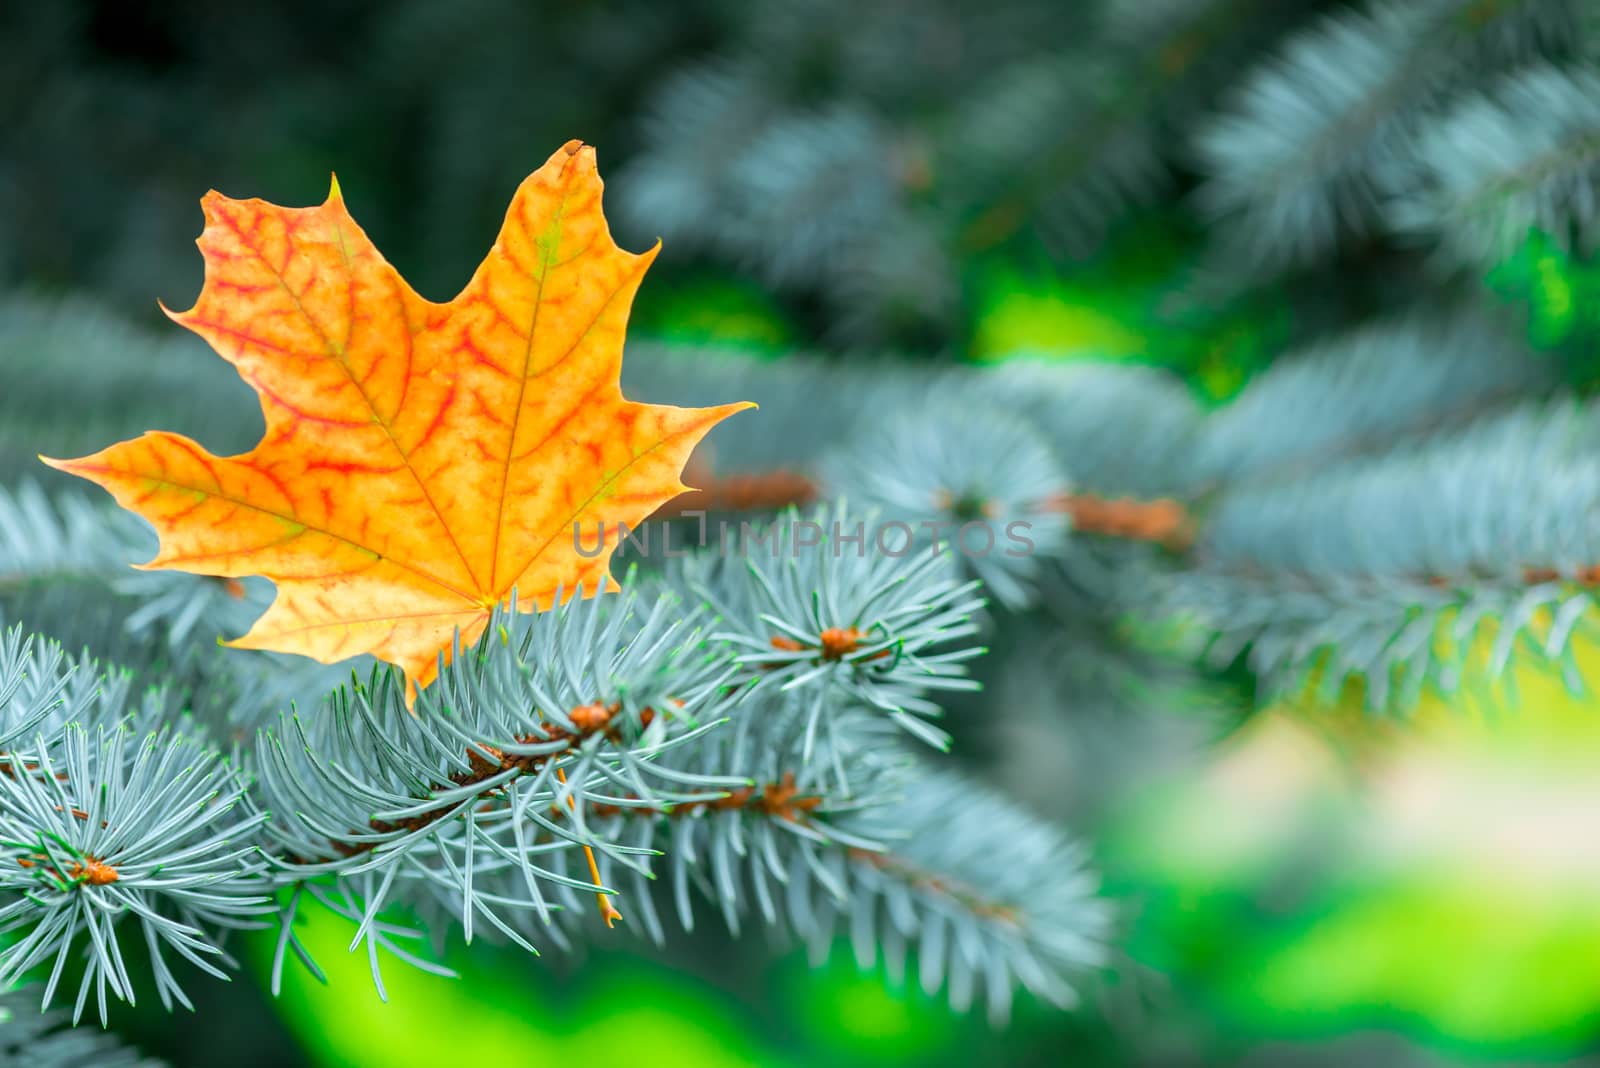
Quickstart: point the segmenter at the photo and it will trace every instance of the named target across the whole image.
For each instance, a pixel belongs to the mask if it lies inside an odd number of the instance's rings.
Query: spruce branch
[[[1276,270],[1310,261],[1333,248],[1342,234],[1370,232],[1380,220],[1380,205],[1428,115],[1486,69],[1506,69],[1560,40],[1576,20],[1575,5],[1557,0],[1506,0],[1487,5],[1474,0],[1374,1],[1359,12],[1336,10],[1287,42],[1280,54],[1237,86],[1221,112],[1194,134],[1195,152],[1207,180],[1199,194],[1200,207],[1213,219],[1229,223],[1222,242],[1229,256],[1256,270]]]
[[[981,992],[992,1018],[1003,1021],[1018,986],[1063,1007],[1075,1003],[1077,984],[1104,961],[1112,919],[1080,847],[980,786],[948,771],[906,765],[893,777],[898,797],[839,816],[812,807],[801,820],[791,811],[740,810],[672,821],[664,843],[672,869],[672,898],[682,925],[693,926],[695,898],[708,900],[736,933],[747,918],[795,935],[819,961],[844,934],[864,968],[881,956],[893,979],[903,976],[909,949],[918,954],[920,983],[930,994],[944,988],[953,1007],[964,1012]]]
[[[215,807],[245,810],[241,822],[184,849],[206,904],[158,902],[139,912],[154,939],[177,938],[179,951],[220,972],[216,932],[277,917],[274,988],[291,953],[320,974],[294,928],[313,901],[353,923],[352,950],[366,950],[380,995],[382,955],[448,975],[410,943],[454,929],[484,931],[531,948],[536,937],[570,946],[585,895],[624,892],[643,931],[665,937],[654,879],[665,851],[679,920],[694,922],[689,888],[711,900],[735,930],[754,912],[778,928],[838,897],[867,853],[881,854],[897,828],[867,817],[892,808],[911,765],[892,740],[902,735],[941,740],[922,719],[939,711],[926,694],[966,688],[976,584],[961,582],[945,556],[841,556],[795,548],[798,514],[786,531],[773,526],[744,570],[706,556],[647,584],[631,578],[620,597],[572,598],[545,614],[503,613],[476,647],[458,651],[409,713],[395,677],[383,672],[334,692],[313,715],[287,713],[242,751],[255,780],[247,796],[239,778]],[[32,929],[10,961],[16,972],[66,952],[80,923],[110,947],[80,988],[79,1011],[91,987],[131,1000],[135,988],[89,900],[154,887],[136,860],[92,840],[137,817],[104,817],[78,793],[120,773],[142,784],[211,750],[160,728],[174,713],[157,694],[130,719],[126,674],[80,692],[57,647],[36,646],[15,629],[0,652],[7,679],[7,773],[0,808],[55,820],[33,835],[10,834],[11,883],[31,887],[6,913],[13,925]],[[901,860],[878,859],[870,870],[911,881],[922,895],[936,887]],[[809,520],[829,535],[853,532],[851,514],[830,507]],[[694,604],[719,603],[726,613],[709,638]],[[184,993],[157,955],[159,993],[181,1002]],[[156,833],[141,841],[152,863],[170,864]],[[980,923],[995,920],[975,896],[940,897],[976,908]],[[425,922],[420,928],[389,917],[389,906],[403,906]],[[110,704],[79,728],[95,701]],[[153,787],[143,792],[155,804],[168,796]]]
[[[1228,57],[1243,52],[1295,14],[1296,4],[1263,4],[1256,0],[1166,0],[1110,5],[1093,51],[1053,51],[1012,65],[979,82],[956,109],[949,134],[950,181],[957,201],[970,209],[957,241],[967,251],[994,247],[1031,222],[1039,224],[1061,250],[1078,255],[1093,247],[1126,205],[1150,200],[1172,182],[1162,137],[1196,105],[1214,94],[1219,77],[1232,73]]]
[[[0,1065],[9,1068],[162,1068],[162,1062],[142,1056],[110,1034],[71,1027],[64,1011],[41,1012],[33,1002],[35,991],[30,987],[24,986],[0,994]]]
[[[1554,360],[1536,358],[1499,317],[1469,305],[1440,309],[1418,309],[1353,327],[1286,354],[1250,382],[1232,401],[1207,417],[1194,436],[1189,461],[1194,486],[1214,490],[1222,487],[1289,481],[1336,462],[1393,451],[1402,442],[1467,424],[1524,397],[1550,393],[1556,385],[1558,368]]]
[[[896,523],[905,530],[906,549],[937,552],[945,543],[957,547],[953,557],[1001,603],[1013,610],[1028,603],[1039,558],[1061,554],[1069,534],[1068,512],[1050,503],[1070,488],[1068,476],[1040,433],[1009,418],[1003,409],[947,401],[894,417],[844,443],[818,462],[827,495],[881,513],[880,524]]]
[[[1203,411],[1183,381],[1167,370],[1133,364],[1067,363],[1022,354],[995,367],[929,367],[896,360],[865,360],[844,365],[800,353],[777,362],[758,361],[714,350],[631,346],[624,372],[624,389],[654,403],[686,403],[692,400],[687,382],[711,381],[760,405],[762,419],[719,424],[698,451],[690,482],[781,472],[817,479],[817,461],[848,442],[871,435],[886,413],[911,413],[930,406],[945,410],[974,404],[1027,421],[1066,468],[1079,492],[1115,497],[1183,496],[1193,476],[1185,462]]]
[[[763,923],[777,924],[788,895],[801,893],[819,875],[818,857],[831,844],[879,850],[878,840],[842,826],[841,816],[885,804],[906,761],[892,748],[892,732],[872,710],[859,706],[835,708],[822,754],[804,704],[757,692],[743,697],[726,727],[707,735],[699,745],[679,749],[661,758],[672,773],[690,779],[739,777],[748,784],[719,796],[684,799],[667,805],[634,803],[592,806],[589,812],[610,834],[665,859],[618,873],[631,887],[627,896],[648,934],[659,943],[666,939],[661,910],[668,908],[686,931],[694,928],[694,891],[720,913],[731,933],[739,934],[751,909],[740,889],[749,886]],[[653,886],[662,865],[668,869],[666,886]],[[575,889],[561,888],[570,909]]]
[[[772,511],[835,496],[884,510],[884,520],[944,523],[952,533],[978,517],[989,521],[1000,537],[1009,521],[1031,522],[1041,535],[1033,554],[1045,558],[1066,547],[1064,515],[1079,533],[1152,541],[1181,550],[1193,522],[1183,501],[1201,484],[1192,449],[1201,419],[1198,407],[1175,377],[1148,367],[1069,365],[1022,359],[986,369],[954,368],[919,376],[900,363],[854,366],[847,372],[799,357],[777,364],[647,349],[630,357],[638,389],[651,398],[674,400],[673,384],[687,373],[730,379],[762,405],[764,423],[754,432],[731,423],[719,428],[692,460],[685,479],[699,488],[672,501],[652,518]],[[998,599],[1016,605],[1028,600],[1027,559],[1005,557],[999,544],[980,573]]]
[[[1492,266],[1513,252],[1533,230],[1543,233],[1563,249],[1588,255],[1600,239],[1600,136],[1600,71],[1539,66],[1513,73],[1485,91],[1468,96],[1421,132],[1415,150],[1415,177],[1385,205],[1386,218],[1393,229],[1437,243],[1444,254],[1465,265]]]
[[[92,300],[13,292],[0,297],[0,378],[7,386],[0,394],[0,486],[14,487],[40,475],[39,454],[80,455],[106,440],[137,434],[152,426],[185,425],[200,439],[225,449],[247,449],[262,419],[246,388],[226,366],[170,334],[154,334],[125,321]],[[90,565],[94,556],[64,556]],[[124,517],[118,527],[143,528]]]
[[[1043,436],[1071,477],[1073,493],[1112,499],[1189,499],[1198,488],[1190,460],[1194,439],[1205,416],[1190,389],[1179,377],[1164,369],[1134,364],[1067,363],[1022,355],[995,368],[951,377],[935,387],[957,401],[963,393],[1026,418]]]
[[[256,835],[264,815],[240,815],[246,782],[213,748],[166,725],[147,730],[154,712],[169,724],[174,717],[158,702],[130,711],[120,688],[71,686],[71,668],[55,656],[43,661],[7,658],[0,665],[0,692],[23,693],[14,671],[33,676],[32,689],[55,694],[55,702],[42,719],[14,696],[5,711],[13,723],[32,721],[34,734],[7,745],[5,773],[0,776],[0,927],[21,934],[0,951],[0,979],[10,984],[34,966],[52,962],[42,998],[48,1006],[74,948],[85,943],[86,961],[72,1019],[80,1018],[92,989],[104,1022],[108,993],[131,1004],[136,994],[120,950],[119,931],[134,922],[149,949],[157,992],[164,1005],[190,1004],[164,953],[173,952],[208,974],[222,979],[232,962],[220,945],[229,930],[263,926],[259,916],[275,910],[260,877]]]
[[[1594,405],[1589,403],[1526,404],[1387,456],[1352,460],[1296,482],[1228,493],[1210,513],[1196,547],[1197,566],[1165,585],[1164,603],[1203,622],[1216,634],[1215,657],[1222,663],[1244,654],[1267,689],[1277,692],[1300,684],[1315,668],[1329,694],[1351,677],[1362,677],[1373,707],[1405,707],[1430,685],[1448,693],[1460,686],[1478,633],[1493,633],[1484,670],[1488,678],[1500,678],[1514,653],[1555,660],[1570,688],[1583,688],[1570,641],[1577,630],[1593,630],[1591,585],[1600,551],[1593,516],[1600,493],[1600,468],[1594,463]]]
[[[815,752],[831,756],[839,787],[847,788],[833,710],[855,704],[874,709],[914,737],[942,749],[948,742],[945,733],[927,721],[941,710],[925,693],[975,689],[964,664],[983,651],[962,641],[978,632],[972,617],[982,605],[977,582],[961,582],[948,553],[917,546],[881,524],[879,516],[826,505],[804,515],[792,509],[768,524],[742,526],[738,556],[705,554],[687,559],[668,582],[717,611],[721,627],[713,636],[730,644],[752,693],[774,692],[806,709],[808,745],[801,758],[809,763]],[[813,751],[812,739],[824,747]]]
[[[123,937],[146,938],[162,1002],[187,1004],[171,955],[221,976],[232,929],[276,924],[275,992],[290,955],[321,975],[296,927],[313,906],[345,919],[382,995],[385,956],[442,975],[438,949],[451,936],[568,949],[614,920],[657,941],[710,919],[874,961],[1001,1019],[1020,990],[1066,1006],[1108,956],[1115,922],[1081,846],[986,786],[929,758],[985,678],[991,711],[1026,702],[1104,739],[1067,759],[1027,752],[1042,780],[1101,795],[1146,775],[1178,734],[1168,718],[1133,737],[1125,726],[1192,697],[1200,668],[1151,645],[1207,639],[1214,664],[1244,662],[1267,693],[1360,683],[1372,708],[1394,711],[1546,659],[1579,691],[1578,638],[1600,639],[1595,402],[1551,400],[1567,356],[1534,357],[1494,316],[1424,288],[1421,311],[1394,311],[1427,276],[1415,243],[1459,276],[1501,260],[1536,228],[1563,251],[1594,252],[1600,156],[1595,14],[1581,0],[1365,0],[1360,4],[1207,0],[895,5],[758,3],[727,7],[726,46],[667,75],[651,95],[636,162],[615,185],[619,222],[755,276],[822,338],[951,352],[964,335],[961,254],[1011,241],[1069,259],[1092,253],[1126,210],[1200,178],[1194,204],[1225,275],[1296,269],[1270,295],[1293,308],[1297,341],[1229,401],[1205,410],[1186,381],[1156,367],[1019,358],[993,368],[798,355],[771,364],[635,341],[623,370],[627,395],[691,406],[710,389],[760,401],[763,417],[717,428],[684,478],[701,487],[656,514],[733,513],[739,543],[627,579],[621,596],[573,597],[538,615],[502,610],[409,709],[392,672],[214,648],[261,609],[259,585],[129,569],[154,542],[123,514],[27,484],[0,491],[0,612],[12,626],[0,638],[0,980],[48,968],[44,1002],[82,975],[73,1019],[148,982],[126,966]],[[234,375],[74,301],[0,298],[0,481],[103,439],[180,422],[222,450],[254,441],[258,415]],[[503,111],[462,90],[414,102],[446,172],[485,190],[515,147]],[[0,1059],[117,1058],[113,1047],[34,1016],[0,1023]],[[377,50],[392,60],[424,41],[471,42],[473,13],[411,3],[383,29]],[[917,533],[1028,524],[1029,554],[935,552]],[[415,217],[424,244],[455,240],[461,213]],[[1168,613],[1195,625],[1150,634]]]
[[[893,976],[901,973],[907,946],[917,948],[921,984],[929,994],[943,986],[953,1009],[965,1010],[981,987],[992,1020],[1006,1019],[1016,986],[1062,1007],[1073,1005],[1083,976],[1104,963],[1114,915],[1098,895],[1098,879],[1087,866],[1083,848],[984,787],[940,769],[925,768],[907,784],[902,801],[874,817],[903,831],[886,852],[850,851],[846,857],[850,889],[845,898],[821,903],[809,930],[796,931],[819,954],[831,939],[836,924],[847,928],[856,959],[865,964],[879,953]]]
[[[927,765],[896,745],[870,710],[855,707],[839,714],[851,784],[871,784],[868,792],[843,793],[834,777],[803,756],[808,744],[804,709],[768,698],[743,702],[726,730],[707,735],[705,745],[672,754],[677,767],[746,771],[757,785],[715,800],[681,802],[668,808],[597,808],[592,814],[641,847],[651,843],[665,855],[649,871],[626,873],[634,883],[628,897],[650,938],[665,943],[667,915],[691,931],[704,907],[738,935],[752,923],[794,936],[823,958],[841,934],[848,937],[863,967],[880,952],[893,978],[903,976],[908,949],[919,953],[921,983],[931,993],[946,988],[952,1005],[964,1011],[980,993],[993,1019],[1004,1019],[1018,986],[1059,1005],[1071,1005],[1082,979],[1105,960],[1112,918],[1079,846],[962,775]],[[573,887],[559,887],[570,916],[584,915]]]
[[[482,922],[531,951],[532,918],[549,923],[548,884],[568,885],[605,896],[609,890],[595,879],[571,875],[553,857],[566,850],[594,851],[637,866],[636,848],[595,837],[583,817],[592,804],[655,804],[743,785],[743,780],[662,774],[657,756],[692,741],[722,717],[732,665],[697,637],[695,613],[666,593],[640,606],[632,594],[584,599],[582,589],[556,608],[531,616],[512,609],[499,614],[477,646],[456,653],[410,711],[390,672],[337,691],[313,717],[290,714],[262,734],[256,751],[261,785],[256,803],[275,816],[268,826],[277,881],[319,893],[315,878],[330,874],[359,915],[353,949],[387,931],[377,919],[392,897],[432,898],[470,937]],[[375,945],[368,946],[379,987]]]
[[[305,658],[262,652],[225,652],[217,648],[217,639],[242,634],[270,601],[270,584],[258,579],[235,580],[163,570],[136,570],[135,565],[155,554],[156,540],[144,522],[115,506],[88,503],[80,494],[60,493],[53,500],[31,479],[12,491],[0,485],[0,620],[10,618],[113,662],[182,699],[209,724],[250,730],[289,701],[316,700],[339,682],[345,669],[325,666]],[[94,669],[77,672],[74,679],[94,679]]]
[[[1066,514],[1075,533],[1156,542],[1176,551],[1187,547],[1193,537],[1192,520],[1182,502],[1170,497],[1142,500],[1129,496],[1108,498],[1093,494],[1055,492],[1033,503],[1039,515]],[[721,478],[703,471],[692,476],[703,485],[657,511],[651,519],[662,520],[719,513],[768,512],[813,503],[821,488],[809,477],[790,471],[778,470],[766,473],[739,474]],[[960,526],[951,517],[933,521]]]

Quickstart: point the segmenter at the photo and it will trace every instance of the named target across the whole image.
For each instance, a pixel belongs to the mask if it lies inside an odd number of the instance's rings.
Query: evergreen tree
[[[505,611],[409,707],[390,668],[219,648],[265,607],[266,583],[131,569],[155,548],[142,523],[38,467],[34,454],[75,455],[153,426],[183,430],[222,452],[256,441],[261,419],[226,366],[88,299],[17,292],[0,309],[0,883],[0,981],[40,978],[39,1000],[105,1020],[111,999],[187,1005],[190,982],[231,973],[235,931],[275,932],[273,971],[319,965],[295,933],[307,909],[343,917],[380,993],[391,961],[436,971],[445,940],[490,938],[537,950],[581,947],[615,906],[629,931],[662,944],[712,918],[737,935],[769,929],[825,954],[843,937],[855,954],[1003,1022],[1019,990],[1066,1009],[1116,979],[1123,916],[1066,816],[1091,830],[1098,805],[1274,694],[1358,692],[1374,713],[1402,715],[1423,695],[1492,688],[1514,660],[1550,661],[1582,692],[1576,648],[1596,635],[1600,494],[1593,325],[1540,339],[1541,292],[1509,302],[1478,279],[1529,251],[1583,261],[1600,236],[1600,22],[1582,0],[1371,0],[1363,4],[1191,1],[941,3],[705,4],[679,26],[714,26],[715,47],[654,79],[612,194],[621,233],[665,236],[667,274],[714,262],[773,289],[826,351],[769,362],[663,340],[634,340],[622,370],[628,396],[664,404],[750,398],[761,411],[718,427],[697,455],[682,496],[623,552],[622,592],[530,614]],[[1065,263],[1091,256],[1131,215],[1177,213],[1201,248],[1156,311],[1173,331],[1208,329],[1226,308],[1286,305],[1297,314],[1265,367],[1215,404],[1169,368],[1020,357],[993,367],[873,355],[914,350],[950,356],[973,337],[963,271],[992,249],[1028,244]],[[1073,781],[1048,815],[1009,795],[998,752],[1019,718],[1041,712],[1081,747]],[[524,151],[454,122],[482,102],[464,91],[425,104],[453,139],[429,138],[424,170],[470,168],[462,183],[501,186]],[[32,1063],[81,1063],[109,1048],[21,1009],[10,994],[0,1045],[39,1050]],[[471,19],[435,5],[398,4],[382,41],[450,41]],[[461,220],[426,199],[413,205],[420,247]],[[21,216],[5,242],[26,259],[37,246]],[[0,156],[0,188],[39,180]],[[137,234],[84,239],[127,256]]]

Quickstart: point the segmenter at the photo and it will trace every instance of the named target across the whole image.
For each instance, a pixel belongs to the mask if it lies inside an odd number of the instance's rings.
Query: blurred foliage
[[[1573,255],[1548,236],[1534,230],[1521,246],[1486,273],[1485,282],[1493,292],[1525,309],[1530,342],[1540,348],[1576,347],[1586,358],[1591,372],[1600,366],[1600,357],[1596,357],[1600,335],[1600,260]]]
[[[998,1036],[983,1023],[952,1014],[948,1007],[919,993],[886,986],[881,975],[861,972],[842,951],[819,970],[794,953],[781,956],[748,977],[748,984],[733,990],[669,963],[641,959],[636,953],[598,947],[580,963],[536,962],[503,950],[454,946],[445,960],[462,974],[454,981],[403,968],[386,977],[389,1002],[376,999],[362,960],[342,952],[345,935],[321,916],[305,925],[307,947],[330,962],[326,989],[301,972],[291,975],[280,998],[286,1020],[320,1065],[395,1068],[453,1063],[492,1063],[508,1049],[535,1058],[610,1060],[622,1050],[649,1050],[652,1066],[795,1068],[824,1062],[844,1067],[1012,1064],[994,1058]],[[1029,1013],[1010,1044],[1017,1056],[1044,1039],[1041,1017]],[[249,946],[262,978],[271,955],[271,939],[259,937]]]
[[[1155,213],[1137,217],[1113,233],[1093,256],[1064,264],[1039,254],[979,257],[969,269],[973,326],[969,355],[980,362],[1037,355],[1054,359],[1148,363],[1180,374],[1202,398],[1213,403],[1230,398],[1294,336],[1293,320],[1280,292],[1241,294],[1228,301],[1200,304],[1175,299],[1199,268],[1205,251],[1193,229]]]
[[[662,284],[644,288],[636,301],[629,324],[637,334],[673,344],[728,347],[744,354],[777,356],[795,347],[794,328],[783,310],[771,296],[755,284],[708,270],[668,278]]]
[[[304,940],[313,953],[326,957],[331,991],[323,990],[306,972],[292,972],[281,995],[284,1012],[320,1064],[403,1068],[432,1065],[497,1063],[509,1049],[532,1059],[604,1061],[629,1044],[653,1051],[652,1059],[664,1067],[732,1068],[769,1063],[725,1003],[700,984],[658,968],[613,966],[583,976],[575,989],[564,989],[512,959],[459,954],[450,963],[462,971],[463,982],[397,968],[386,979],[389,1001],[377,1000],[361,958],[342,952],[345,930],[320,913],[305,927]],[[256,957],[270,961],[271,944],[263,940]]]
[[[423,0],[377,5],[341,0],[222,6],[190,0],[138,5],[68,0],[43,5],[7,5],[0,18],[0,183],[9,203],[28,206],[0,222],[0,279],[90,291],[143,314],[153,313],[153,296],[181,306],[199,288],[200,263],[188,241],[200,226],[196,195],[209,188],[291,204],[320,200],[334,171],[352,191],[352,210],[377,243],[425,295],[439,299],[456,291],[479,258],[519,177],[574,135],[598,145],[609,169],[628,154],[645,84],[639,75],[704,42],[704,5],[633,3],[520,4],[481,0],[442,5]]]
[[[1210,765],[1127,808],[1121,828],[1108,835],[1107,864],[1149,896],[1132,953],[1194,988],[1240,1033],[1301,1039],[1389,1028],[1471,1062],[1525,1057],[1566,1063],[1600,1039],[1600,929],[1591,906],[1598,870],[1593,851],[1572,848],[1597,811],[1591,769],[1600,752],[1600,724],[1592,695],[1573,696],[1553,671],[1523,665],[1505,683],[1473,688],[1471,707],[1429,696],[1409,721],[1376,728],[1353,690],[1330,704],[1294,697],[1236,734]],[[1589,666],[1600,662],[1600,648],[1587,642],[1577,655]],[[1487,661],[1487,641],[1478,648],[1478,671]]]

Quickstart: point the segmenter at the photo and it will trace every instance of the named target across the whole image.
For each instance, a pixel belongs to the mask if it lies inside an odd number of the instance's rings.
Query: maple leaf
[[[444,305],[424,300],[387,263],[347,212],[336,180],[322,206],[296,209],[209,193],[203,198],[205,283],[193,309],[168,315],[205,338],[259,395],[267,426],[260,444],[242,455],[218,458],[181,435],[156,430],[80,459],[44,461],[102,486],[157,528],[161,551],[145,566],[229,577],[260,574],[278,586],[272,605],[234,646],[305,654],[326,663],[367,652],[403,668],[411,695],[434,678],[458,628],[464,645],[481,635],[493,608],[516,594],[519,606],[549,607],[559,591],[615,589],[608,571],[617,523],[635,525],[686,487],[680,477],[689,453],[712,426],[749,403],[694,409],[636,403],[622,397],[619,380],[625,326],[633,296],[659,245],[640,256],[622,251],[609,236],[593,149],[573,140],[519,186],[493,248],[459,296]],[[591,554],[596,524],[608,533],[599,552],[588,557],[574,547],[578,523]]]

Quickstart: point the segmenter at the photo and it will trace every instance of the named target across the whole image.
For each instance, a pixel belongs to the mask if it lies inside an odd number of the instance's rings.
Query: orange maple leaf
[[[206,281],[193,309],[169,316],[204,337],[260,396],[267,430],[247,454],[218,458],[183,436],[156,430],[77,460],[46,462],[99,484],[157,528],[161,551],[144,566],[220,576],[264,575],[278,585],[272,605],[234,646],[305,654],[326,663],[367,652],[403,668],[411,695],[434,678],[458,628],[464,645],[480,636],[493,609],[516,593],[520,606],[549,607],[559,590],[616,588],[608,572],[616,524],[635,525],[686,487],[680,477],[689,453],[712,426],[749,403],[694,409],[636,403],[622,397],[619,381],[624,332],[633,295],[658,248],[637,256],[618,249],[605,223],[594,151],[573,140],[519,186],[496,242],[461,295],[443,305],[420,298],[378,252],[346,210],[337,182],[321,207],[294,209],[210,193],[203,199]],[[596,556],[577,552],[573,532],[582,523],[588,553],[597,522],[608,534]]]

